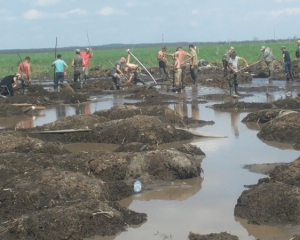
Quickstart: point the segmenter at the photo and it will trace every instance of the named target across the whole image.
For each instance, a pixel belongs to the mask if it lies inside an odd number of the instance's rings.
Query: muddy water
[[[248,225],[246,220],[235,218],[233,214],[236,202],[242,191],[245,190],[244,185],[256,183],[264,175],[252,173],[242,168],[244,164],[282,162],[290,162],[299,157],[300,153],[294,150],[288,149],[288,146],[280,144],[264,143],[256,137],[258,131],[256,127],[249,127],[241,122],[247,113],[227,112],[219,112],[205,107],[213,102],[206,104],[173,104],[169,106],[182,115],[204,120],[214,120],[215,124],[196,129],[202,132],[213,133],[219,135],[227,136],[227,138],[206,138],[194,140],[193,144],[197,145],[207,154],[201,165],[205,173],[202,177],[178,182],[173,186],[139,194],[121,201],[122,205],[136,211],[147,213],[148,221],[140,226],[129,226],[127,231],[111,237],[98,237],[92,238],[97,240],[140,239],[150,240],[171,239],[187,239],[189,231],[197,232],[203,234],[226,231],[236,235],[241,239],[289,239],[293,236],[281,227]],[[122,104],[129,101],[117,95],[110,95],[103,98],[97,98],[97,102],[89,103],[85,105],[62,105],[55,108],[42,111],[38,115],[26,116],[19,121],[15,120],[7,121],[0,119],[0,126],[7,127],[11,123],[11,127],[22,126],[35,126],[51,122],[63,117],[78,114],[89,114],[102,109],[107,109],[113,106]],[[229,91],[210,88],[188,88],[181,94],[191,100],[201,94],[227,93]],[[284,96],[286,83],[282,81],[274,81],[272,86],[282,87],[282,92],[271,92],[275,100]],[[251,97],[246,97],[241,101],[252,101],[265,102],[269,101],[264,91]],[[248,87],[257,86],[271,86],[264,80],[256,80]],[[83,151],[91,150],[92,146],[82,145]],[[292,90],[295,92],[298,87],[297,82]],[[163,93],[166,88],[160,88]]]

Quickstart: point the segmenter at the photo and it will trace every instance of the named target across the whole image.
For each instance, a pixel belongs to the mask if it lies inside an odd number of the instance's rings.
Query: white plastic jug
[[[136,181],[134,184],[134,192],[136,193],[141,192],[142,188],[142,185],[140,181]]]

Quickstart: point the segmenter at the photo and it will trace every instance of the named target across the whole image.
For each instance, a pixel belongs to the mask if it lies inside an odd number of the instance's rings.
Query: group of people
[[[93,52],[91,48],[86,48],[84,52],[81,52],[80,49],[76,49],[75,52],[75,56],[72,60],[71,65],[74,69],[73,81],[75,82],[79,81],[81,83],[81,87],[88,80],[89,74],[89,66],[90,60],[93,56]],[[63,85],[64,80],[64,76],[67,74],[68,66],[65,61],[61,59],[62,55],[61,54],[57,54],[57,59],[51,64],[55,69],[54,86],[54,90],[57,90],[59,85]]]
[[[167,47],[163,46],[161,50],[157,53],[157,57],[159,69],[163,81],[173,80],[173,91],[179,93],[185,86],[185,71],[187,67],[186,63],[189,62],[189,68],[193,84],[197,86],[198,59],[195,46],[191,44],[189,47],[190,53],[183,50],[182,47],[178,47],[174,53],[167,53]],[[125,85],[131,83],[137,84],[139,82],[145,85],[144,81],[141,77],[141,70],[139,65],[130,62],[131,51],[127,50],[128,54],[127,58],[121,57],[113,66],[111,72],[113,87],[116,90]],[[24,61],[20,63],[16,74],[7,76],[1,80],[0,87],[0,94],[5,96],[8,95],[13,96],[15,88],[20,81],[23,88],[31,83],[31,76],[30,57],[27,56]],[[238,65],[238,61],[242,60],[247,68],[249,66],[247,62],[244,58],[237,56],[233,46],[223,55],[222,60],[224,77],[228,77],[228,69],[231,76],[228,80],[231,94],[233,86],[236,94],[238,94],[237,87],[238,89],[237,73],[239,72]],[[88,80],[89,72],[89,64],[90,60],[93,56],[93,52],[91,48],[87,48],[82,53],[79,48],[75,50],[75,56],[72,60],[71,65],[74,69],[74,74],[73,78],[75,82],[79,81],[83,85]],[[65,75],[67,74],[68,66],[65,61],[61,59],[62,55],[57,53],[57,59],[50,65],[55,67],[54,89],[58,89],[59,84],[63,84]],[[261,61],[265,61],[269,70],[268,80],[274,79],[274,63],[275,59],[270,48],[263,46],[260,49],[262,53]],[[285,46],[281,46],[282,57],[287,81],[292,80],[294,81],[294,77],[291,71],[291,57]],[[173,77],[171,77],[168,67],[168,61],[167,57],[173,58]],[[296,56],[298,60],[298,66],[300,70],[300,39],[297,44]],[[123,70],[121,65],[127,61],[126,66]]]
[[[185,75],[186,63],[190,61],[190,70],[191,76],[195,85],[197,85],[197,74],[198,70],[197,65],[198,63],[197,54],[193,45],[189,45],[190,54],[182,49],[182,47],[178,47],[175,53],[171,54],[166,52],[167,47],[163,46],[161,50],[158,52],[157,57],[159,69],[163,81],[173,80],[173,91],[178,93],[182,91],[180,90],[185,87]],[[140,82],[145,85],[145,83],[140,76],[141,71],[139,65],[134,64],[130,62],[130,58],[131,54],[129,49],[128,52],[128,56],[126,66],[123,71],[121,67],[126,61],[125,57],[120,58],[115,64],[111,70],[111,74],[113,83],[113,88],[117,90],[122,86],[131,82],[135,83]],[[174,62],[173,66],[174,74],[173,78],[170,77],[170,74],[167,66],[168,62],[167,57],[172,57]]]
[[[231,94],[233,85],[236,94],[238,94],[237,90],[238,84],[237,78],[238,66],[238,60],[242,60],[245,64],[245,68],[249,66],[247,62],[244,58],[237,56],[236,52],[234,51],[234,47],[230,47],[230,49],[224,54],[222,58],[223,70],[224,77],[228,77],[228,67],[230,71],[234,78],[228,78],[230,93]],[[268,76],[269,81],[274,80],[274,61],[276,60],[270,48],[268,47],[262,46],[260,50],[262,54],[260,61],[264,61],[267,66],[269,71]],[[294,76],[291,71],[291,59],[290,54],[287,50],[285,46],[281,46],[282,56],[282,60],[284,68],[287,82],[291,79],[294,82]],[[300,70],[300,40],[298,40],[297,43],[296,57],[298,60],[298,66]]]

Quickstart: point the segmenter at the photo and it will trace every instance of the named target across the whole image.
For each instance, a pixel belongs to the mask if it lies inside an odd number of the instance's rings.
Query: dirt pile
[[[138,115],[130,118],[94,124],[93,130],[88,132],[82,132],[59,134],[34,134],[30,133],[32,131],[44,129],[44,126],[35,128],[28,130],[29,136],[48,141],[73,142],[97,142],[117,144],[126,144],[134,142],[137,142],[145,144],[155,145],[172,142],[192,139],[193,135],[185,131],[176,129],[168,123],[161,120],[157,117],[153,116]],[[82,127],[73,120],[74,117],[68,117],[68,121],[65,125],[63,119],[58,121],[62,122],[58,124],[54,123],[46,125],[47,130],[54,130],[61,127],[70,126],[70,128],[74,128],[70,123],[75,123],[75,126]],[[92,121],[92,125],[98,116],[94,115],[89,117]],[[81,117],[85,120],[85,115]],[[74,119],[81,118],[77,116]],[[51,128],[53,124],[54,128]]]
[[[300,168],[300,157],[294,161],[294,162],[277,166],[272,170],[268,178],[260,179],[257,185],[255,185],[249,190],[244,191],[239,198],[235,207],[235,216],[241,217],[249,220],[250,223],[255,224],[273,225],[278,224],[299,224],[300,222],[299,216],[300,212],[300,184],[299,180]]]
[[[51,123],[42,125],[41,127],[37,127],[36,130],[55,130],[76,129],[92,129],[99,125],[101,123],[109,121],[109,119],[91,114],[89,115],[78,115],[70,116],[63,118]]]
[[[143,87],[136,88],[133,92],[133,94],[124,98],[126,99],[143,100],[143,102],[135,103],[134,104],[134,105],[139,106],[160,105],[165,104],[170,104],[171,100],[176,100],[176,96],[172,95],[162,94],[158,92],[156,88],[149,88],[149,86],[141,86]],[[125,103],[128,105],[133,105],[131,104]]]
[[[9,104],[0,104],[0,117],[7,117],[18,116],[23,115],[23,112],[21,108],[19,107],[14,106]]]
[[[253,77],[266,78],[269,76],[269,69],[266,64],[265,61],[262,61],[258,63],[253,65],[246,69],[250,72],[254,74],[256,75]],[[281,62],[277,60],[275,60],[274,63],[274,78],[278,80],[278,76],[281,76],[282,78],[282,73],[284,73],[284,70]]]
[[[89,156],[87,153],[85,159],[83,154],[76,155],[68,154],[59,156],[40,154],[27,154],[7,153],[0,156],[0,187],[5,190],[0,191],[1,204],[0,208],[1,234],[4,239],[80,239],[97,235],[108,235],[115,234],[125,229],[128,224],[140,224],[146,221],[146,214],[140,214],[121,207],[115,202],[109,202],[122,199],[129,196],[133,193],[132,186],[128,186],[122,182],[112,182],[106,183],[92,175],[89,176],[84,165]],[[103,166],[107,162],[103,160]]]
[[[175,111],[171,109],[166,106],[152,106],[146,107],[136,108],[125,106],[118,106],[112,108],[108,110],[103,110],[95,112],[94,114],[107,118],[110,120],[122,119],[129,118],[133,116],[140,115],[156,116],[158,117],[163,121],[167,122],[170,124],[174,124],[182,126],[190,125],[191,124],[195,124],[199,126],[207,124],[211,124],[215,123],[212,121],[208,121],[198,120],[186,117],[182,117]]]
[[[93,154],[93,158],[85,163],[85,167],[89,173],[108,181],[117,180],[132,180],[137,178],[142,180],[143,184],[152,183],[155,181],[173,181],[177,179],[185,179],[199,176],[200,170],[200,166],[192,155],[182,153],[175,149],[170,149],[166,150],[158,150],[140,153],[97,153]]]
[[[189,239],[190,240],[223,240],[238,240],[239,238],[237,236],[229,234],[226,232],[217,233],[213,233],[205,235],[195,234],[197,233],[190,232],[188,237]]]
[[[248,110],[261,109],[270,109],[275,108],[276,110],[276,106],[271,103],[263,103],[251,102],[253,103],[247,102],[243,102],[227,102],[220,104],[215,104],[207,107],[209,107],[214,109],[223,110],[241,110],[241,111],[245,110],[250,111]]]
[[[8,130],[1,130],[0,133],[0,142],[3,144],[0,144],[0,153],[12,152],[25,153],[40,153],[59,154],[63,154],[68,152],[64,147],[57,143],[45,142],[44,141],[33,138],[28,137],[20,132]]]
[[[265,123],[270,121],[279,115],[280,111],[282,111],[283,110],[274,109],[276,110],[270,109],[266,110],[261,110],[256,112],[250,113],[241,121],[244,122],[252,122],[261,123]]]
[[[300,142],[300,113],[291,111],[289,112],[285,112],[272,120],[266,123],[262,126],[261,130],[258,134],[258,137],[265,140],[272,141],[287,142],[285,143],[299,144]]]

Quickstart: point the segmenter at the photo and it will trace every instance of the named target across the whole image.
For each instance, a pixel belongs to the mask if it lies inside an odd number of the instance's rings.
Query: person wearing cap
[[[177,47],[176,51],[173,56],[174,62],[173,69],[174,67],[174,91],[177,93],[181,92],[181,89],[185,87],[185,70],[186,68],[185,63],[191,59],[192,57],[191,55],[182,49],[182,47]],[[190,58],[187,60],[185,60],[187,56],[188,57]]]
[[[129,74],[129,78],[126,82],[127,84],[133,81],[133,82],[136,86],[137,82],[143,83],[141,84],[145,85],[147,85],[146,84],[143,79],[142,79],[140,75],[141,75],[141,70],[138,64],[130,63],[130,50],[127,50],[128,54],[126,66],[124,69],[124,72]]]
[[[50,65],[55,67],[55,71],[54,86],[54,90],[57,90],[58,88],[59,81],[62,86],[64,81],[64,76],[67,74],[68,66],[65,62],[65,61],[61,59],[62,55],[61,54],[57,54],[57,59]]]
[[[79,80],[81,82],[81,86],[82,88],[83,80],[83,67],[85,63],[84,59],[83,58],[80,54],[80,49],[76,49],[75,51],[76,55],[72,60],[71,66],[74,68],[74,77],[73,81],[76,82]]]
[[[197,64],[198,62],[197,53],[196,53],[194,45],[190,44],[189,47],[191,57],[190,70],[191,77],[193,81],[193,84],[196,85],[197,85],[197,78],[198,68],[198,64]]]
[[[15,95],[14,94],[14,89],[17,85],[19,80],[21,79],[21,74],[19,73],[14,74],[16,75],[10,75],[5,77],[1,80],[0,87],[1,90],[0,94],[4,96],[10,95],[11,96]]]
[[[228,82],[229,82],[230,94],[232,93],[232,87],[234,84],[234,89],[236,94],[238,95],[238,90],[237,92],[238,86],[237,74],[238,70],[238,60],[242,60],[245,64],[247,68],[248,67],[248,63],[247,62],[244,58],[237,56],[236,52],[234,50],[231,54],[231,56],[228,63],[228,67],[230,68],[230,74],[233,74],[233,82],[231,77]]]
[[[282,53],[282,57],[284,64],[284,68],[287,82],[288,80],[289,82],[289,76],[291,77],[292,81],[294,81],[293,74],[292,76],[291,69],[291,60],[289,52],[287,51],[285,46],[283,46],[281,47]]]
[[[272,52],[269,47],[262,46],[260,50],[262,51],[263,55],[261,59],[262,60],[264,60],[267,65],[267,66],[269,70],[269,74],[268,79],[271,80],[273,79],[274,69],[274,60],[275,60],[273,55]]]
[[[84,61],[83,70],[83,75],[84,81],[86,84],[86,80],[88,80],[89,76],[89,68],[90,60],[93,56],[93,52],[91,48],[87,48],[86,47],[85,52],[81,52],[80,54],[81,58],[82,56]]]
[[[115,90],[119,90],[121,86],[120,83],[121,76],[124,76],[124,73],[122,72],[121,65],[126,62],[126,61],[125,57],[121,57],[119,61],[116,62],[114,66],[111,70],[111,74],[113,83],[113,89]]]
[[[230,57],[231,53],[234,51],[234,47],[230,47],[230,48],[223,56],[222,58],[223,72],[225,78],[227,76],[227,72],[228,64]]]
[[[174,56],[171,54],[166,53],[167,47],[165,46],[163,46],[161,50],[157,53],[157,57],[159,68],[160,73],[163,81],[167,81],[169,79],[170,75],[169,70],[167,66],[168,62],[166,56]]]
[[[28,56],[26,56],[23,62],[20,63],[18,67],[18,73],[22,74],[20,79],[22,83],[22,85],[29,85],[31,82],[31,74],[30,57]]]

